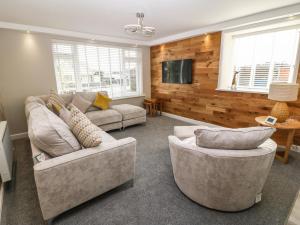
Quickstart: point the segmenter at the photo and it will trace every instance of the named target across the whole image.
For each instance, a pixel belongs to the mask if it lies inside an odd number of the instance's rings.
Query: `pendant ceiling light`
[[[125,31],[130,34],[138,34],[143,36],[150,37],[154,35],[155,33],[155,29],[154,27],[144,26],[143,23],[144,13],[136,13],[136,15],[138,22],[137,24],[129,24],[124,26]]]

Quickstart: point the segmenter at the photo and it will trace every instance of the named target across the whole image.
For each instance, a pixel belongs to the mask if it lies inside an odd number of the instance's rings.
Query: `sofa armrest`
[[[99,146],[91,148],[84,149],[68,154],[53,158],[47,160],[34,165],[34,171],[39,171],[53,168],[57,166],[61,166],[65,163],[69,163],[73,161],[80,160],[84,159],[86,157],[90,157],[94,155],[95,154],[104,154],[106,150],[107,151],[110,151],[117,148],[121,148],[125,145],[132,144],[136,145],[136,140],[131,137],[130,137],[122,139],[107,143],[101,143]]]
[[[108,143],[102,143],[99,147],[84,149],[65,155],[47,160],[43,162],[39,163],[34,166],[34,173],[40,204],[44,219],[49,219],[54,217],[65,211],[114,188],[134,178],[136,150],[136,140],[133,138],[126,138]]]

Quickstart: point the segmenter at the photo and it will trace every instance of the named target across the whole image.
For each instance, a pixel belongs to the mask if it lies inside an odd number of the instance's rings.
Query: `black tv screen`
[[[162,82],[165,83],[172,83],[187,84],[191,84],[192,82],[192,59],[183,59],[185,60],[180,60],[168,61],[162,62]]]

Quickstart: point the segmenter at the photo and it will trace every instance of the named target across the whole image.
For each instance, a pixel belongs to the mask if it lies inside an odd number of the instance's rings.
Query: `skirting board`
[[[196,125],[202,125],[212,127],[220,127],[220,126],[209,123],[208,123],[201,121],[196,120],[185,117],[180,116],[173,114],[165,112],[162,112],[162,115],[172,118],[182,121]]]
[[[217,127],[222,127],[220,126],[208,123],[201,121],[196,120],[184,117],[169,113],[165,112],[162,112],[162,115],[172,118],[189,123],[196,125],[206,125],[212,127],[212,126]],[[300,146],[294,145],[291,148],[291,150],[296,152],[300,153]]]
[[[12,141],[22,139],[28,138],[28,132],[22,132],[24,133],[19,133],[10,135]]]

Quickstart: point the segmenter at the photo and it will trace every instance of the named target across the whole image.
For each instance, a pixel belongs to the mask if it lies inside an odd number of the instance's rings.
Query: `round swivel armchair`
[[[240,211],[248,208],[260,201],[263,187],[268,175],[274,159],[277,146],[273,140],[269,139],[257,148],[252,150],[234,150],[212,149],[203,148],[196,145],[195,136],[181,141],[177,136],[169,136],[169,144],[174,177],[175,181],[179,188],[187,197],[200,204],[209,208],[224,211]],[[193,134],[190,128],[188,133]]]

